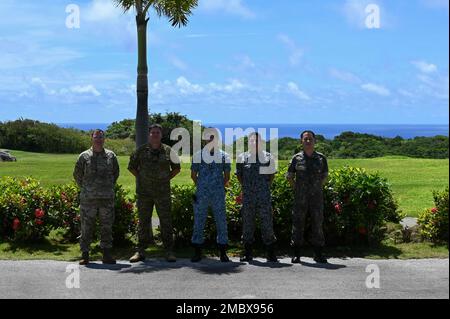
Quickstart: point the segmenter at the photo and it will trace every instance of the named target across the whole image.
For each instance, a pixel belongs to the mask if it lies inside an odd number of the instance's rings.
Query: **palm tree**
[[[114,0],[118,6],[123,8],[125,13],[135,7],[136,13],[137,36],[138,42],[137,93],[136,133],[136,148],[146,143],[148,138],[148,118],[149,114],[148,105],[148,77],[147,54],[147,26],[149,19],[147,16],[150,8],[154,9],[159,17],[166,16],[174,27],[179,27],[187,25],[188,21],[188,16],[192,15],[192,11],[198,4],[198,0]]]

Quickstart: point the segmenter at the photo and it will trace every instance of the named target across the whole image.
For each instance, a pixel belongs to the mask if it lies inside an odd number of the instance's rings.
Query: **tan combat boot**
[[[79,262],[79,265],[85,265],[89,264],[89,254],[88,252],[84,252],[83,251],[82,256]]]
[[[141,261],[145,261],[145,256],[143,252],[141,251],[137,251],[129,260],[130,263],[136,263]]]

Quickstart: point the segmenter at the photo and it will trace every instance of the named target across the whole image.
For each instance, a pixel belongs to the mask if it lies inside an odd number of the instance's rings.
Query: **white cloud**
[[[179,77],[176,82],[177,86],[182,94],[191,94],[200,93],[204,92],[204,88],[201,86],[197,84],[193,84],[188,81],[185,77]]]
[[[411,62],[414,66],[422,72],[425,73],[433,73],[437,71],[438,70],[436,65],[422,61],[415,61]]]
[[[116,6],[113,1],[109,0],[95,0],[91,3],[90,3],[85,14],[86,19],[89,21],[94,21],[113,20],[117,18],[123,14],[123,10],[120,9],[120,7]]]
[[[338,79],[345,82],[352,83],[360,83],[362,82],[360,78],[354,74],[350,72],[340,70],[333,68],[329,70],[329,74],[334,78]]]
[[[306,93],[301,90],[300,89],[297,84],[293,82],[289,82],[287,85],[288,92],[289,92],[295,96],[302,100],[311,100],[311,99]]]
[[[199,0],[199,9],[208,12],[224,12],[228,14],[239,16],[246,19],[252,19],[256,17],[256,14],[245,5],[243,0]]]
[[[435,98],[440,99],[449,100],[449,75],[441,76],[432,76],[421,74],[417,76],[421,84],[419,89],[423,94],[431,96]]]
[[[399,89],[398,92],[399,94],[404,96],[406,97],[413,98],[417,96],[411,92],[407,90],[401,89]]]
[[[74,93],[85,94],[90,94],[96,96],[100,96],[101,94],[93,85],[89,84],[89,85],[82,86],[78,85],[76,86],[72,86],[70,89],[70,91]]]
[[[175,56],[170,56],[169,59],[170,63],[176,68],[182,71],[186,71],[188,69],[188,65],[183,61],[179,58]]]
[[[278,38],[286,47],[289,50],[290,54],[289,61],[292,66],[298,66],[300,63],[300,61],[303,56],[303,50],[299,47],[297,45],[290,37],[284,34],[279,34]]]
[[[377,94],[381,96],[390,96],[390,94],[391,94],[389,90],[383,86],[371,83],[367,83],[367,84],[360,85],[362,89],[367,91],[373,93]]]

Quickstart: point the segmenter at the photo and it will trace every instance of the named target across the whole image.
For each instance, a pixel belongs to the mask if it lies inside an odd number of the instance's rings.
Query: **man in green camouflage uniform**
[[[131,155],[128,169],[137,178],[137,204],[139,220],[138,229],[138,243],[137,252],[129,259],[132,263],[145,260],[145,250],[149,244],[153,241],[152,224],[152,212],[155,205],[159,217],[161,233],[163,244],[166,251],[166,259],[170,262],[175,262],[176,258],[173,253],[173,234],[171,214],[171,199],[170,180],[178,174],[181,168],[179,159],[176,153],[168,146],[161,143],[162,135],[162,126],[155,124],[150,127],[149,134],[149,143],[140,147]]]
[[[99,214],[101,234],[101,240],[100,245],[103,251],[103,263],[110,264],[116,264],[115,260],[111,257],[111,251],[113,238],[112,233],[112,229],[114,221],[114,192],[115,184],[119,176],[119,167],[116,155],[111,151],[104,148],[104,132],[101,130],[95,130],[92,135],[92,147],[88,150],[80,154],[73,173],[74,178],[80,189],[80,209],[81,235],[80,246],[82,253],[82,258],[79,263],[83,265],[89,264],[89,249],[95,227],[97,213]]]
[[[254,241],[254,236],[256,220],[256,213],[258,213],[261,221],[261,231],[264,244],[267,250],[267,261],[272,262],[278,262],[274,249],[274,245],[276,241],[273,228],[273,217],[270,187],[274,177],[275,169],[270,166],[274,164],[274,159],[271,154],[261,149],[262,142],[259,133],[251,133],[248,139],[249,147],[249,151],[242,154],[238,157],[236,167],[236,174],[240,183],[242,186],[243,204],[241,212],[243,232],[242,239],[245,251],[241,261],[250,261],[253,259],[252,252],[252,245]],[[262,171],[266,168],[267,172]]]
[[[314,261],[321,263],[327,263],[326,259],[322,256],[322,251],[325,241],[323,231],[323,185],[325,184],[328,174],[328,166],[326,157],[322,154],[315,151],[315,134],[311,131],[304,131],[301,135],[301,141],[304,150],[293,156],[288,169],[287,178],[292,186],[295,190],[294,204],[292,216],[292,244],[294,248],[294,255],[292,259],[292,263],[300,263],[301,249],[304,243],[304,230],[308,212],[311,217],[312,236],[311,243],[314,249]]]

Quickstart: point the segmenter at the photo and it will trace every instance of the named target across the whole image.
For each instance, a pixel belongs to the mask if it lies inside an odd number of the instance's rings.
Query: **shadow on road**
[[[134,265],[120,271],[120,273],[133,273],[138,274],[143,273],[147,273],[159,271],[165,271],[173,269],[190,268],[198,272],[205,274],[217,275],[238,273],[242,271],[238,268],[246,263],[234,262],[223,263],[217,260],[205,258],[201,262],[193,263],[188,260],[179,260],[175,263],[171,263],[161,260],[147,260],[144,262],[138,263]]]
[[[328,263],[324,264],[318,263],[311,263],[303,261],[302,261],[299,263],[303,266],[314,268],[318,268],[330,270],[335,270],[343,268],[347,268],[346,267],[345,265],[341,265]]]
[[[270,262],[263,262],[256,260],[252,260],[254,261],[249,262],[249,264],[255,266],[259,267],[272,268],[281,268],[292,267],[292,264],[288,264],[279,262],[278,263]]]
[[[122,264],[118,263],[113,265],[109,264],[95,263],[88,263],[90,264],[86,265],[86,268],[93,269],[110,270],[117,271],[121,271],[122,269],[129,268],[132,266],[128,264]]]

